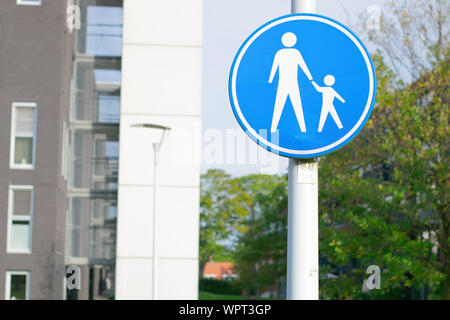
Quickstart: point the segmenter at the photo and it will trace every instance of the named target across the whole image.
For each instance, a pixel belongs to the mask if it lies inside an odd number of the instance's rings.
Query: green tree
[[[236,237],[238,233],[244,231],[242,224],[244,217],[248,214],[248,210],[251,200],[249,196],[239,188],[238,180],[233,178],[228,174],[221,170],[209,170],[206,174],[202,175],[201,180],[200,219],[200,250],[199,254],[200,272],[211,255],[217,261],[233,261],[232,253]]]
[[[365,129],[358,138],[341,151],[326,157],[320,162],[320,210],[321,252],[339,273],[339,278],[324,280],[321,288],[329,297],[340,298],[358,297],[367,266],[376,264],[383,268],[383,287],[375,296],[387,298],[403,298],[412,297],[407,288],[430,288],[436,291],[444,279],[449,277],[448,266],[449,225],[448,206],[448,162],[442,160],[448,152],[448,126],[447,122],[448,104],[444,107],[440,94],[433,90],[433,98],[427,97],[425,105],[416,86],[426,86],[440,71],[436,70],[422,83],[392,92],[388,84],[392,76],[378,57],[377,62],[378,78],[383,85],[379,86],[378,103]]]
[[[248,293],[257,295],[268,286],[272,286],[275,292],[279,292],[280,279],[285,276],[286,270],[287,216],[287,176],[251,175],[238,179],[242,189],[246,190],[252,200],[249,213],[243,223],[246,227],[246,232],[240,234],[235,255],[236,267],[243,287]]]
[[[448,203],[449,172],[448,168],[449,142],[448,107],[449,103],[448,82],[448,2],[440,1],[419,2],[410,1],[391,3],[391,18],[384,17],[380,32],[368,35],[379,50],[375,60],[378,82],[377,103],[372,115],[361,134],[345,148],[322,159],[320,163],[320,194],[321,252],[330,264],[321,270],[337,272],[340,277],[321,281],[321,293],[327,298],[362,298],[361,287],[367,265],[376,264],[383,268],[381,291],[371,291],[371,298],[422,298],[429,297],[450,299],[450,225]],[[413,82],[405,83],[404,71],[408,73]],[[390,68],[385,64],[381,56],[388,58]]]

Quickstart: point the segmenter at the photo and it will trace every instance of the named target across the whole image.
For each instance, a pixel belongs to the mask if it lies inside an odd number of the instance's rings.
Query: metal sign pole
[[[292,300],[318,300],[319,296],[319,274],[318,221],[318,158],[300,160],[290,158],[289,163],[288,210],[288,250],[287,273],[287,299]],[[315,0],[291,0],[292,13],[315,13]]]
[[[158,271],[158,263],[157,230],[158,232],[157,224],[158,220],[157,219],[158,210],[157,203],[158,181],[158,175],[159,155],[161,143],[153,143],[154,155],[154,175],[153,198],[153,250],[152,269],[153,267],[152,274],[152,299],[155,300],[157,299],[157,293]]]

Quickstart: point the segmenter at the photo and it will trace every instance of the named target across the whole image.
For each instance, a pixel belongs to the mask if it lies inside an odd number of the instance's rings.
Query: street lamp
[[[157,238],[156,234],[157,230],[156,226],[157,222],[157,200],[158,178],[158,170],[157,170],[159,162],[159,152],[167,134],[172,128],[160,125],[144,123],[142,124],[134,124],[130,127],[144,128],[158,130],[162,130],[161,138],[159,142],[153,142],[154,158],[154,175],[153,198],[153,259],[152,263],[153,267],[152,274],[152,299],[156,301],[157,283]]]

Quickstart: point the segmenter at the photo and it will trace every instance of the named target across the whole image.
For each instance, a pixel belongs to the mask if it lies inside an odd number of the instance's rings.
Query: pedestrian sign
[[[294,14],[281,17],[264,24],[248,37],[237,52],[231,68],[229,80],[229,95],[234,114],[243,130],[256,142],[270,151],[284,156],[296,158],[311,158],[332,152],[342,147],[357,135],[368,119],[374,106],[376,91],[376,77],[373,63],[367,50],[355,34],[341,23],[323,16],[312,14]]]

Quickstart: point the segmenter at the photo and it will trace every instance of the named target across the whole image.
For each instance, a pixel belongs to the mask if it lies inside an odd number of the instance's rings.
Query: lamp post
[[[157,226],[157,202],[158,178],[159,152],[167,134],[172,128],[160,125],[145,123],[140,124],[135,124],[130,127],[144,128],[157,130],[161,130],[162,134],[159,142],[153,142],[154,158],[154,173],[153,196],[153,244],[152,277],[152,299],[156,301],[157,285]]]

